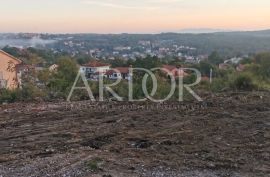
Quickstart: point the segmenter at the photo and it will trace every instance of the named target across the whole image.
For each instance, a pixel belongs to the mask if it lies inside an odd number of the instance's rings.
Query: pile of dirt
[[[140,103],[118,102],[90,102],[86,101],[67,103],[41,103],[26,104],[20,103],[0,106],[0,176],[6,177],[19,176],[66,176],[87,176],[122,177],[131,176],[154,177],[192,177],[247,176],[270,176],[270,92],[253,92],[251,93],[226,93],[214,95],[205,95],[204,102],[181,102],[154,103],[146,102]]]

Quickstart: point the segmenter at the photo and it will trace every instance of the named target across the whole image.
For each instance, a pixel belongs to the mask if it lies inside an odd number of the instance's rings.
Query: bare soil
[[[204,102],[171,102],[160,104],[147,102],[141,103],[116,102],[98,103],[85,102],[59,103],[23,103],[4,105],[0,106],[0,177],[62,176],[103,177],[194,177],[265,177],[270,176],[270,92],[254,92],[252,93],[230,93],[204,96]]]

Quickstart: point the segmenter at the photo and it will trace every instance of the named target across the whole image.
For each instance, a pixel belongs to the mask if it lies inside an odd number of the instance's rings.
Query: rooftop
[[[0,50],[0,54],[1,53],[15,60],[19,63],[21,63],[23,62],[19,59],[9,54],[2,50]]]
[[[117,72],[117,71],[121,73],[122,74],[128,74],[129,72],[129,67],[117,67],[115,68],[114,68],[110,70],[109,70],[105,73],[108,75],[112,75],[112,74]]]

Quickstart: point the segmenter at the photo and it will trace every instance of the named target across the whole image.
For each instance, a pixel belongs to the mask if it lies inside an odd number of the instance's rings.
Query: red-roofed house
[[[228,70],[230,67],[230,65],[225,63],[221,63],[220,65],[219,63],[219,69],[224,70]]]
[[[243,72],[245,69],[245,65],[241,64],[239,64],[236,68],[237,71],[239,72]]]
[[[174,76],[175,77],[184,77],[190,75],[187,73],[182,69],[172,65],[163,65],[163,67],[162,67],[165,71],[163,72],[167,71],[170,73],[165,72],[169,75],[170,74]]]
[[[119,78],[129,80],[131,76],[130,75],[129,71],[130,67],[119,67],[111,69],[106,72],[106,76],[110,79],[121,79]]]
[[[91,79],[91,78],[95,78],[96,80],[96,76],[100,74],[101,75],[105,75],[105,73],[109,70],[111,65],[109,64],[103,63],[96,60],[95,61],[91,61],[88,63],[81,66],[80,69],[81,72],[85,73],[86,78]]]

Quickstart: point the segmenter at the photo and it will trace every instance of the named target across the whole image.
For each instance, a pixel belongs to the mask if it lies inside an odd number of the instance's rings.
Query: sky
[[[190,29],[205,28],[231,30],[251,30],[270,29],[270,0],[0,0],[0,32],[31,32],[54,33],[153,33],[173,31],[174,32],[183,29]]]

